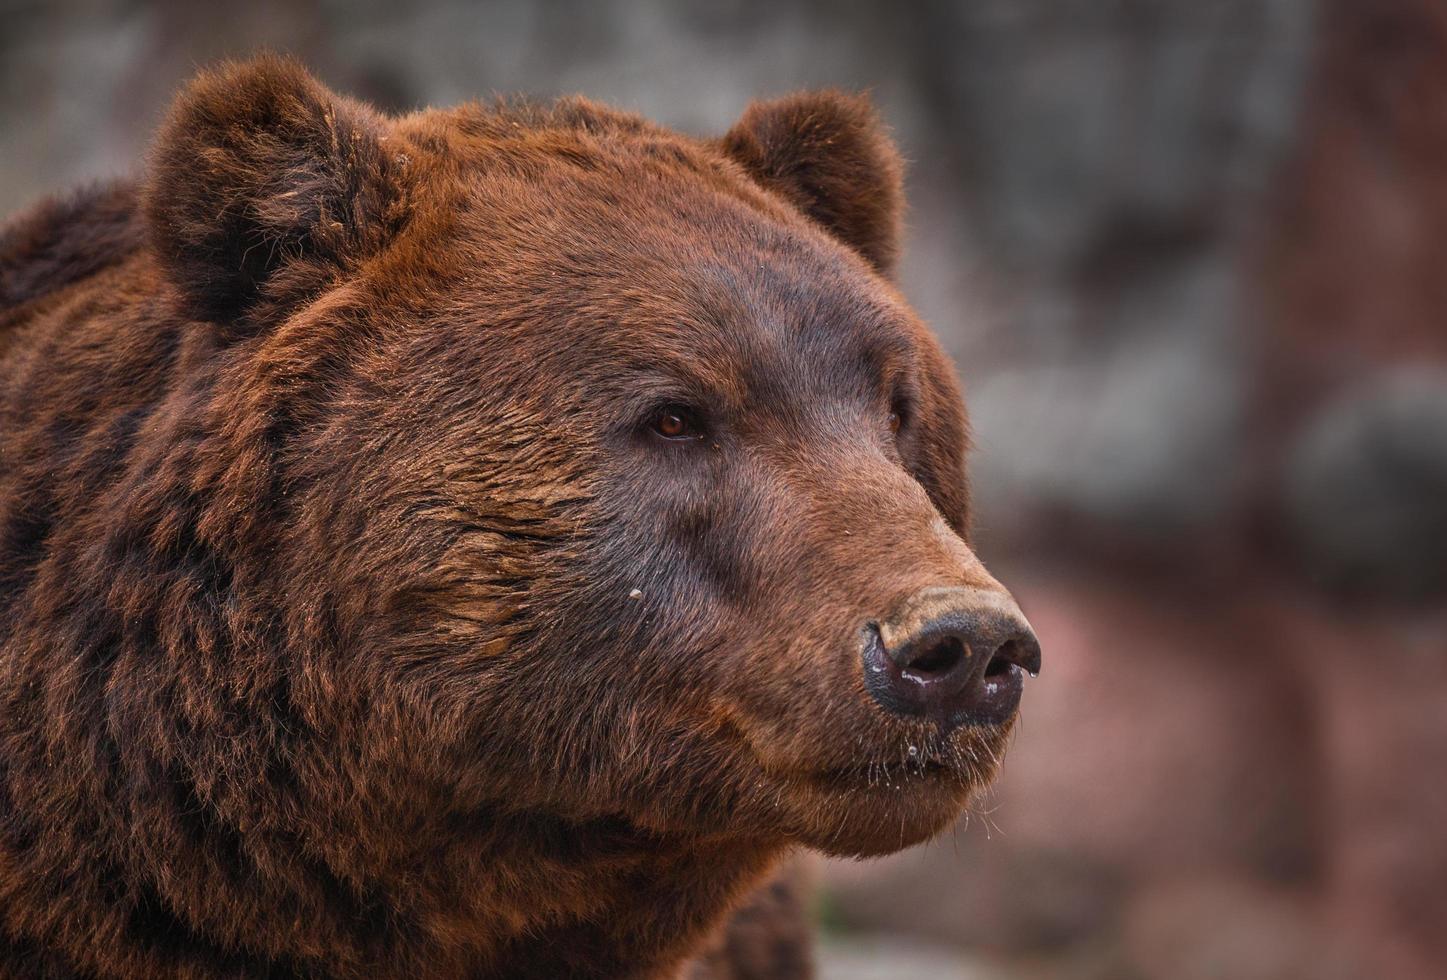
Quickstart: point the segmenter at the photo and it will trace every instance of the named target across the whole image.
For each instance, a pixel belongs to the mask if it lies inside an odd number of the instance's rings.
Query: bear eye
[[[891,435],[898,435],[908,422],[910,414],[908,405],[902,396],[892,400],[887,418],[887,424]]]
[[[694,412],[684,406],[669,405],[656,410],[649,425],[653,433],[662,438],[674,441],[698,439],[702,437],[702,428]]]

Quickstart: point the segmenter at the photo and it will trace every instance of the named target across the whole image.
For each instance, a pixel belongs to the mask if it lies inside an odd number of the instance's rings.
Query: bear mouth
[[[820,759],[816,766],[799,766],[775,775],[806,790],[834,797],[890,797],[908,799],[912,793],[923,794],[919,803],[942,794],[952,797],[984,787],[997,776],[1013,727],[1014,716],[1004,724],[972,725],[945,733],[929,727],[875,734],[876,751],[852,760],[846,758]]]
[[[962,769],[959,765],[941,758],[922,758],[899,762],[876,762],[823,768],[804,773],[804,780],[817,788],[837,792],[857,792],[862,789],[896,790],[914,785],[945,783],[974,783],[976,774]]]

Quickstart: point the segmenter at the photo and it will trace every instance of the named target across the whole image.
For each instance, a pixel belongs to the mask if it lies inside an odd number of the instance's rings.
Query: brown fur
[[[19,218],[0,240],[0,977],[663,977],[691,970],[806,969],[796,901],[766,887],[728,929],[727,916],[800,845],[840,854],[886,853],[939,832],[994,769],[1008,726],[935,728],[884,714],[862,688],[859,626],[927,585],[998,588],[968,550],[964,418],[950,364],[884,277],[898,249],[898,159],[863,101],[824,93],[753,107],[725,141],[696,141],[590,103],[470,105],[391,120],[325,90],[291,62],[265,58],[204,74],[177,99],[140,186],[118,185]],[[706,439],[666,444],[646,429],[654,407],[671,402],[703,406]]]

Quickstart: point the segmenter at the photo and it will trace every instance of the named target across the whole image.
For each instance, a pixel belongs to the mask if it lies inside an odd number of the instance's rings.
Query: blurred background
[[[819,84],[871,89],[913,166],[905,289],[956,357],[975,422],[979,550],[1031,615],[1046,649],[1044,676],[1027,687],[1023,724],[996,789],[950,837],[884,861],[819,864],[824,978],[1413,978],[1438,976],[1447,957],[1447,221],[1447,4],[1428,0],[992,0],[903,4],[837,0],[678,4],[649,0],[496,3],[280,0],[225,4],[0,1],[0,214],[81,180],[133,172],[170,94],[201,64],[267,47],[299,54],[326,82],[394,111],[517,90],[542,97],[578,91],[698,134],[721,134],[752,98]]]

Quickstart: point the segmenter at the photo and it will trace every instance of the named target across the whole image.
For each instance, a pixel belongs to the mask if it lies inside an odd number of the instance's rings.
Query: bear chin
[[[993,782],[998,763],[1013,727],[1013,723],[975,728],[963,733],[969,747],[959,757],[980,760],[967,764],[935,762],[866,770],[828,770],[790,776],[781,798],[792,819],[789,836],[806,846],[836,857],[879,857],[928,841],[949,829],[977,795]]]

